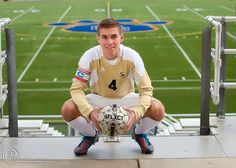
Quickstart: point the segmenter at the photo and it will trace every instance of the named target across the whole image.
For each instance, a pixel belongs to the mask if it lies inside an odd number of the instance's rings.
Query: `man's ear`
[[[97,33],[96,38],[98,41],[99,39],[99,35]]]
[[[123,42],[124,38],[124,33],[122,33],[121,36],[121,42]]]

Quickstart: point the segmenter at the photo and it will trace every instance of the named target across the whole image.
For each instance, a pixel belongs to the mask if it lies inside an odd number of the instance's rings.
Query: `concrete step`
[[[48,130],[49,126],[49,124],[42,124],[40,128],[34,128],[22,129],[22,132],[46,132]]]
[[[37,159],[41,160],[46,159],[91,159],[131,159],[144,158],[148,159],[173,158],[189,158],[196,157],[194,158],[205,157],[223,157],[226,155],[224,151],[218,141],[216,137],[212,136],[166,136],[164,137],[150,136],[150,140],[154,146],[154,151],[152,155],[143,155],[138,144],[133,140],[131,136],[122,136],[120,142],[104,142],[104,136],[100,136],[99,140],[96,144],[92,146],[88,152],[88,154],[82,157],[75,157],[73,151],[75,146],[77,146],[80,142],[82,137],[51,137],[34,137],[4,138],[0,146],[0,156],[4,156],[8,154],[9,150],[16,153],[15,158]],[[234,149],[236,147],[231,147]]]
[[[65,136],[61,133],[60,133],[52,127],[49,127],[49,124],[45,124],[44,125],[43,120],[18,120],[18,132],[20,137],[35,137],[40,136],[38,137],[47,136]],[[8,119],[2,119],[2,122],[3,130],[7,130],[3,133],[1,133],[5,136],[8,136],[8,124]],[[7,131],[7,135],[6,133]]]
[[[196,123],[198,120],[190,118],[188,118],[182,119],[183,123],[183,124],[178,120],[174,118],[169,115],[167,115],[161,122],[158,126],[158,131],[157,135],[185,135],[183,136],[190,135],[199,135],[200,124],[197,127]],[[200,121],[198,122],[200,123]],[[188,123],[188,127],[187,125]]]
[[[0,129],[0,137],[3,137],[8,136],[8,129]]]
[[[24,129],[40,129],[42,127],[43,121],[44,120],[18,120],[18,126],[19,130]],[[7,128],[9,127],[8,124],[8,119],[4,119],[3,118],[2,123],[3,128]]]

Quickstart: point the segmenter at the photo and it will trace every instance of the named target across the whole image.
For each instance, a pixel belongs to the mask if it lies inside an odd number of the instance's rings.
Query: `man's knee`
[[[151,105],[148,110],[148,117],[152,118],[153,120],[160,121],[165,117],[165,109],[163,104],[158,100],[152,100]]]
[[[62,118],[63,116],[64,120],[68,122],[71,121],[81,115],[80,114],[80,113],[77,107],[73,102],[72,100],[69,100],[65,102],[62,107],[61,110]]]

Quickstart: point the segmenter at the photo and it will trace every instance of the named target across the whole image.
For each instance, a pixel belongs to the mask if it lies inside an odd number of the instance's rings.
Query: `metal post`
[[[75,130],[69,126],[68,127],[68,136],[75,136]]]
[[[205,28],[202,33],[202,66],[201,88],[201,107],[200,126],[200,135],[208,135],[210,134],[209,115],[209,110],[210,92],[210,75],[211,55],[211,33],[212,27],[210,26],[206,28]]]
[[[9,118],[9,136],[12,137],[18,137],[18,129],[17,110],[17,92],[16,87],[17,89],[16,78],[16,66],[15,53],[15,49],[14,32],[10,29],[5,29],[6,35],[6,43],[7,61],[7,74],[8,92],[8,100]]]
[[[223,52],[226,47],[226,21],[225,23],[223,19],[222,24],[222,34],[221,38],[222,36],[221,44],[222,48],[221,57],[222,62],[220,70],[220,80],[221,82],[225,82],[226,63],[226,58],[224,52]],[[225,114],[225,89],[224,87],[220,87],[219,91],[220,99],[219,103],[217,105],[217,116],[220,118],[224,118]]]

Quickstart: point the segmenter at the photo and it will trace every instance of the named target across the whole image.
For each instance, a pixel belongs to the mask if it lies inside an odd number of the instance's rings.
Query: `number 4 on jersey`
[[[112,80],[108,87],[113,90],[116,90],[117,88],[116,84],[116,80]]]

